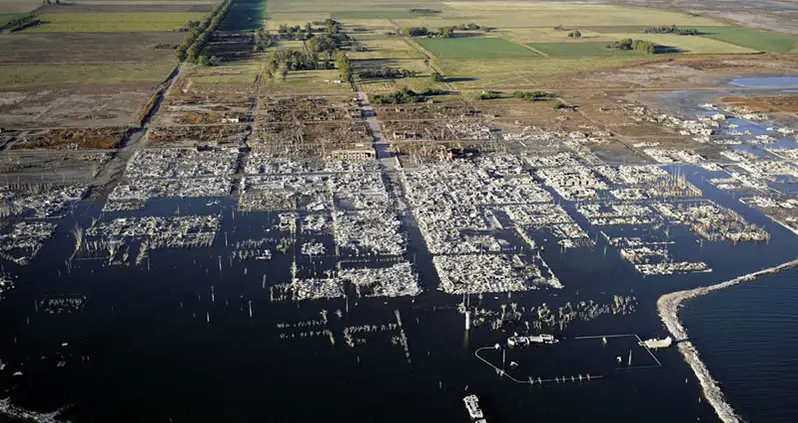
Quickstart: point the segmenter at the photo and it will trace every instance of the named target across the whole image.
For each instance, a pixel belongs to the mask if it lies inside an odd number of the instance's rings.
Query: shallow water
[[[774,77],[750,77],[733,79],[730,83],[732,85],[749,88],[798,88],[798,77],[794,76],[776,76]]]

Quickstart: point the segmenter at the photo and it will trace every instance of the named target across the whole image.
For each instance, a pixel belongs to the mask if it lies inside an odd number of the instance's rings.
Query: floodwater
[[[69,271],[64,263],[72,250],[68,230],[99,215],[98,204],[80,204],[60,223],[55,239],[49,241],[30,267],[3,266],[19,276],[17,288],[0,305],[0,318],[6,328],[0,337],[0,357],[23,377],[2,372],[1,387],[18,405],[44,412],[68,405],[62,417],[78,422],[344,421],[468,421],[460,398],[469,393],[478,393],[491,421],[543,420],[637,422],[642,414],[649,422],[714,421],[714,411],[703,402],[697,382],[675,348],[655,353],[663,367],[651,367],[653,360],[631,338],[578,340],[577,336],[638,333],[642,338],[665,335],[653,306],[659,294],[722,280],[783,261],[798,253],[798,246],[783,227],[768,226],[774,236],[768,244],[697,243],[691,233],[674,229],[670,234],[679,247],[679,258],[701,258],[716,270],[709,274],[642,278],[598,237],[598,246],[561,251],[548,233],[535,234],[536,241],[547,247],[543,256],[566,286],[564,291],[485,296],[480,305],[497,311],[502,303],[516,302],[519,308],[548,303],[550,307],[581,301],[612,302],[612,295],[635,295],[639,301],[635,315],[602,317],[554,332],[564,341],[556,345],[511,352],[506,361],[520,364],[512,373],[521,379],[586,375],[605,376],[599,380],[530,386],[498,378],[494,371],[474,356],[474,349],[504,341],[515,327],[496,332],[483,325],[465,333],[462,316],[453,309],[461,299],[435,291],[436,282],[422,281],[427,292],[414,299],[360,299],[270,303],[269,286],[289,279],[290,258],[278,254],[270,261],[231,262],[225,241],[259,237],[274,215],[265,213],[236,214],[231,200],[208,206],[205,200],[153,201],[146,211],[114,215],[173,214],[222,214],[222,227],[212,248],[151,251],[147,267],[108,266],[101,260],[74,260]],[[368,336],[366,345],[346,346],[340,333],[344,326],[396,323],[395,310],[399,311],[409,346],[409,361],[401,347],[391,342],[396,332],[379,332]],[[768,225],[768,220],[705,182],[709,175],[699,168],[685,167],[677,170],[706,191],[708,197],[736,210],[755,224]],[[299,330],[278,329],[277,324],[320,319],[321,310],[329,311],[329,328],[335,335],[335,346],[324,335],[301,339]],[[51,316],[36,305],[43,299],[67,295],[84,295],[88,301],[79,311]],[[501,358],[492,350],[484,356],[500,366]],[[296,333],[297,339],[280,339],[280,333]],[[313,264],[305,261],[304,272],[311,272]],[[409,256],[422,250],[411,246]],[[332,314],[342,309],[342,319]]]
[[[798,329],[795,324],[798,314],[795,305],[798,300],[798,272],[794,269],[779,274],[766,276],[757,281],[736,286],[690,301],[681,313],[690,335],[715,378],[720,381],[728,400],[733,404],[745,421],[752,423],[766,422],[770,423],[793,422],[798,418],[798,398],[793,394],[798,388],[798,378],[795,373],[798,362],[798,358],[793,352],[798,339]]]
[[[680,313],[688,333],[713,377],[718,380],[727,400],[739,413],[744,421],[751,423],[793,422],[798,420],[798,403],[793,394],[798,387],[795,369],[798,364],[792,348],[798,340],[798,331],[795,326],[796,313],[794,305],[798,300],[798,270],[792,269],[779,274],[771,275],[688,301]],[[742,140],[744,144],[733,146],[733,150],[744,151],[760,157],[774,158],[765,148],[798,148],[794,135],[783,135],[772,131],[780,125],[773,122],[761,122],[729,117],[721,130],[724,135]],[[798,77],[736,78],[729,83],[736,86],[769,89],[798,87]],[[699,97],[686,92],[671,104],[678,104],[685,117],[690,117],[691,113],[705,113],[693,105]],[[785,193],[796,193],[795,183],[773,183],[769,186]],[[755,135],[767,134],[775,138],[774,142],[766,144],[754,143]],[[709,95],[727,94],[719,89],[717,93],[700,95],[700,102],[712,101]],[[739,198],[739,194],[729,192],[721,194],[716,198]],[[744,215],[748,219],[756,219],[757,212]],[[703,178],[721,176],[706,172]],[[798,90],[781,90],[781,92],[798,92]],[[762,220],[758,224],[768,224]],[[775,225],[770,223],[769,230]]]
[[[546,303],[553,311],[569,302],[611,304],[614,295],[637,297],[636,311],[629,315],[606,315],[550,331],[563,341],[557,344],[510,351],[503,360],[498,351],[484,350],[484,358],[519,380],[557,378],[560,382],[529,386],[503,378],[474,355],[476,349],[504,342],[513,331],[524,331],[521,324],[493,331],[488,324],[464,331],[464,317],[455,310],[462,298],[437,291],[438,280],[417,231],[411,228],[407,259],[416,265],[425,293],[412,299],[356,298],[298,302],[271,302],[271,286],[291,279],[292,254],[275,254],[271,260],[230,260],[235,241],[279,235],[265,230],[276,221],[276,213],[238,213],[233,199],[153,200],[144,211],[106,214],[103,218],[151,215],[221,214],[223,224],[211,248],[152,250],[145,266],[109,266],[105,260],[81,258],[68,263],[72,248],[69,232],[77,223],[84,227],[101,214],[101,204],[80,203],[60,221],[56,234],[28,267],[3,262],[3,270],[18,276],[17,286],[0,304],[0,359],[9,366],[0,375],[0,397],[10,396],[14,404],[41,412],[65,407],[61,418],[76,422],[246,422],[251,421],[468,422],[461,397],[477,393],[490,422],[541,421],[656,422],[717,421],[713,410],[701,398],[699,383],[674,347],[651,356],[627,335],[601,342],[601,335],[636,334],[644,338],[666,335],[655,309],[656,298],[665,293],[715,283],[796,258],[798,249],[794,234],[737,200],[740,195],[715,188],[707,180],[721,175],[693,166],[672,166],[668,170],[685,176],[711,199],[772,233],[768,243],[700,242],[692,232],[680,227],[669,228],[675,260],[707,262],[713,273],[643,277],[575,211],[576,204],[557,199],[596,242],[596,247],[562,250],[545,230],[533,235],[543,257],[566,288],[468,298],[472,306],[498,311],[503,304],[515,303],[521,310]],[[788,282],[771,282],[775,277],[734,289],[764,289],[748,304],[749,295],[718,293],[688,303],[686,325],[712,373],[728,391],[730,402],[752,421],[777,421],[752,398],[793,389],[796,384],[781,382],[774,373],[789,368],[790,307],[798,293]],[[335,266],[335,258],[315,259],[297,256],[298,275],[317,275]],[[86,298],[80,309],[51,315],[43,306],[48,298]],[[367,343],[346,346],[343,329],[372,324],[377,330],[363,336]],[[772,398],[770,407],[788,416],[797,407],[786,396]],[[639,236],[652,228],[620,227],[607,230],[610,236]],[[726,307],[729,317],[720,319],[712,307]],[[301,322],[320,321],[326,313],[327,324],[303,327]],[[398,322],[402,330],[382,330],[383,326]],[[764,345],[782,345],[762,355]],[[407,353],[396,339],[407,337]],[[779,299],[783,302],[770,309],[764,306]],[[761,390],[749,397],[748,385]],[[330,237],[316,239],[330,246]]]
[[[736,86],[750,88],[783,88],[787,89],[792,88],[798,88],[798,76],[772,76],[770,77],[750,77],[733,79],[729,84]]]

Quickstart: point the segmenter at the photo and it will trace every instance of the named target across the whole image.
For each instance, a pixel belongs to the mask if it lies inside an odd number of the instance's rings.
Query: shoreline
[[[713,285],[675,292],[663,295],[657,301],[658,314],[673,338],[677,343],[677,347],[694,372],[700,383],[705,399],[711,404],[719,418],[725,423],[739,423],[743,421],[736,413],[731,405],[727,403],[717,381],[712,378],[708,369],[702,361],[696,348],[688,339],[688,335],[678,316],[678,309],[682,302],[719,290],[745,282],[753,280],[763,275],[777,273],[798,266],[798,258],[776,266],[764,269]]]

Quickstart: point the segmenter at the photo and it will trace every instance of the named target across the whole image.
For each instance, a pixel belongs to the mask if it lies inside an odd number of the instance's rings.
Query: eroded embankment
[[[731,280],[714,285],[666,294],[659,298],[657,303],[658,313],[671,335],[678,343],[678,348],[698,378],[705,397],[715,410],[720,419],[725,423],[737,423],[742,421],[730,404],[728,404],[717,382],[711,376],[708,369],[701,360],[698,352],[694,345],[687,340],[688,335],[678,316],[678,307],[683,301],[708,294],[708,293],[749,281],[764,275],[777,273],[793,267],[798,266],[798,258],[783,264],[741,276]]]

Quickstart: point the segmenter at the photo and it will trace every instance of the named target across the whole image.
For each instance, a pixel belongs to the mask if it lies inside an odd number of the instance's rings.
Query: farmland
[[[787,53],[793,51],[798,41],[798,38],[739,27],[698,27],[697,29],[704,34],[704,37],[713,39],[759,51],[766,51],[778,53]]]
[[[0,51],[4,51],[3,64],[28,64],[32,65],[61,64],[106,64],[110,62],[141,63],[156,63],[161,62],[172,63],[174,59],[174,49],[167,47],[179,44],[185,35],[177,32],[155,33],[135,33],[21,33],[6,37],[0,37]],[[126,49],[120,51],[119,47],[123,42],[127,45]],[[157,45],[167,46],[163,48],[153,48]]]
[[[30,86],[93,83],[155,82],[162,80],[167,76],[174,65],[167,63],[163,63],[154,65],[141,63],[111,63],[102,65],[86,65],[80,64],[60,65],[56,64],[38,65],[15,65],[3,66],[0,75],[0,86],[11,88]]]
[[[591,119],[554,110],[555,103],[579,104],[588,114],[602,108],[594,104],[605,97],[564,92],[547,101],[526,101],[512,96],[513,91],[537,91],[544,87],[571,89],[572,85],[619,89],[668,80],[657,76],[660,69],[699,67],[707,55],[741,58],[756,51],[787,51],[790,38],[734,27],[708,18],[670,11],[646,10],[605,5],[478,1],[430,2],[423,0],[403,3],[359,0],[339,4],[314,0],[234,0],[216,32],[209,33],[198,55],[217,59],[212,63],[184,63],[178,67],[175,51],[188,33],[181,31],[190,21],[200,21],[218,4],[214,1],[89,0],[69,5],[44,5],[36,13],[43,23],[16,33],[0,35],[0,47],[4,52],[0,90],[4,127],[17,123],[24,128],[117,128],[138,126],[143,111],[161,95],[165,104],[154,117],[155,128],[142,130],[142,141],[181,145],[227,143],[249,140],[257,145],[323,142],[342,145],[332,134],[347,140],[362,139],[361,127],[338,124],[329,126],[279,121],[281,114],[296,112],[290,108],[262,110],[266,104],[303,104],[310,95],[351,97],[353,88],[368,94],[389,96],[401,89],[423,94],[407,96],[430,106],[424,120],[445,112],[458,117],[464,109],[484,104],[484,111],[502,124],[547,124],[556,118],[559,125],[588,125]],[[309,37],[327,33],[329,17],[344,42],[339,47],[351,62],[352,86],[336,67],[335,53],[309,51]],[[605,45],[623,38],[648,40],[673,48],[671,53],[664,55],[607,49]],[[687,37],[662,34],[642,34],[647,25],[675,25],[701,29],[704,35]],[[278,50],[317,60],[314,66],[281,63],[269,69],[270,60]],[[254,49],[252,33],[261,27],[270,31],[268,47]],[[433,34],[428,37],[403,36],[403,28],[424,26]],[[435,33],[445,27],[458,27],[449,39]],[[404,112],[398,107],[380,113],[394,113],[399,123]],[[499,93],[497,99],[483,102],[485,92]],[[321,107],[314,121],[334,109]],[[606,117],[599,112],[590,118],[599,122]],[[245,119],[228,126],[224,119]],[[45,140],[31,146],[55,146]],[[391,127],[401,131],[403,124],[393,122]],[[580,37],[568,35],[579,30]]]
[[[529,46],[551,57],[570,57],[593,56],[633,56],[642,54],[633,50],[626,51],[615,49],[610,49],[606,48],[606,43],[602,42],[586,42],[537,43],[531,43]]]
[[[533,57],[538,55],[536,53],[526,48],[501,38],[466,38],[444,39],[418,38],[414,40],[435,56],[439,58],[486,58],[509,57]]]
[[[220,29],[226,31],[252,31],[263,26],[263,22],[265,18],[266,10],[266,2],[262,0],[237,0],[233,2],[230,10]]]
[[[494,2],[477,1],[473,2],[445,2],[446,9],[439,18],[425,18],[431,27],[437,22],[444,25],[446,21],[459,22],[475,21],[486,26],[508,29],[519,28],[550,28],[560,24],[569,27],[591,26],[598,23],[609,26],[628,25],[646,26],[651,25],[667,25],[692,26],[717,24],[712,20],[674,12],[632,9],[606,5],[518,2],[502,2],[500,7]],[[400,25],[405,26],[411,22],[398,21]]]
[[[438,62],[445,75],[453,80],[456,87],[469,90],[494,88],[501,89],[524,88],[533,88],[541,83],[541,79],[560,75],[609,68],[644,62],[649,59],[644,56],[631,55],[627,56],[554,58],[545,58],[530,60],[526,58],[509,58],[493,61],[487,61],[479,59],[443,59]]]
[[[176,31],[184,27],[191,20],[197,21],[202,19],[204,13],[61,13],[59,14],[43,14],[38,17],[45,23],[28,29],[23,32],[154,32],[163,32]]]
[[[341,20],[352,20],[375,19],[409,19],[413,16],[406,10],[384,10],[382,11],[348,11],[334,12],[329,15],[334,19]]]
[[[695,54],[741,54],[754,53],[755,50],[740,46],[712,39],[699,36],[685,36],[668,34],[619,33],[621,34],[606,34],[617,39],[622,39],[629,38],[650,41],[657,44],[674,48],[680,52]]]

